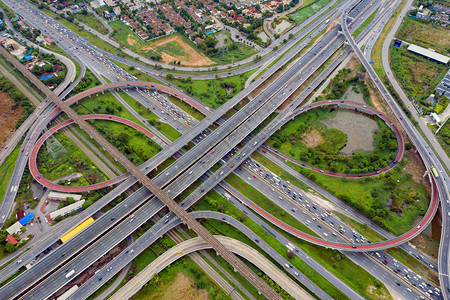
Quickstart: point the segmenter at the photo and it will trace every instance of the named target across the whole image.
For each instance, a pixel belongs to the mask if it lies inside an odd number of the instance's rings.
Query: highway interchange
[[[222,157],[223,157],[251,132],[258,124],[257,122],[250,122],[250,119],[263,120],[267,116],[280,104],[288,97],[291,91],[299,87],[306,79],[310,75],[329,57],[330,57],[343,41],[342,36],[339,38],[334,38],[336,35],[329,34],[328,40],[326,37],[314,47],[312,51],[306,53],[298,62],[298,66],[303,68],[299,70],[291,68],[268,88],[265,92],[257,97],[246,107],[248,111],[241,109],[242,113],[237,114],[225,122],[217,129],[207,137],[200,141],[200,143],[190,151],[184,154],[178,161],[165,171],[161,176],[154,179],[158,185],[164,186],[164,182],[173,183],[165,188],[168,194],[173,198],[185,188],[207,171]],[[140,167],[142,171],[149,172],[152,167],[156,166],[166,158],[174,154],[181,149],[180,144],[199,135],[206,128],[220,117],[236,101],[231,100],[223,108],[210,113],[208,118],[197,125],[192,131],[188,132],[179,139],[181,142],[176,141],[170,145],[160,153],[165,153],[151,162]],[[243,161],[264,142],[265,136],[259,137],[254,137],[256,144],[253,144],[253,139],[247,144],[248,148],[248,152],[244,152],[246,148],[241,148],[242,156],[232,157],[222,168],[227,172],[219,173],[221,169],[217,173],[224,177],[234,169],[238,167],[239,163]],[[122,206],[123,211],[115,211],[117,216],[126,216],[129,211],[127,207],[135,207],[138,200],[136,199],[136,203],[127,200],[127,203]],[[133,221],[133,227],[128,226],[129,222],[123,223],[125,228],[122,237],[132,232],[139,226],[139,222]],[[241,93],[239,100],[250,92],[256,86],[263,81],[264,78],[258,78],[255,83]],[[162,204],[152,200],[148,206],[152,206],[150,211],[154,214],[161,208]],[[191,196],[193,204],[206,190],[200,188]],[[213,135],[224,136],[230,135],[230,140],[218,144],[214,140],[218,139]],[[196,159],[199,153],[206,153],[211,149],[218,149],[213,151],[214,155],[206,155],[200,159]],[[268,136],[276,130],[277,126],[268,125],[269,130],[264,133]],[[255,109],[254,115],[250,118],[252,106],[256,106],[261,105],[265,109]],[[100,253],[91,254],[91,258],[86,260],[86,265],[89,266],[89,261]],[[43,118],[43,125],[50,121],[51,116],[49,113],[48,118]],[[276,91],[277,97],[268,96],[267,100],[263,100],[265,96],[274,94]],[[61,251],[68,251],[62,248],[67,248],[71,251],[66,244],[61,246]],[[285,112],[285,118],[287,113],[292,113],[295,106]],[[305,68],[303,67],[311,60],[316,61]],[[235,125],[240,131],[232,130],[235,124],[241,124],[245,125]],[[218,176],[213,181],[220,182],[222,178]],[[43,259],[49,263],[55,263],[55,260]],[[332,46],[335,42],[335,48],[329,46],[324,48],[324,45],[331,44]],[[289,78],[295,78],[296,75],[300,80],[289,80]],[[42,264],[40,260],[33,268],[37,267]],[[176,180],[173,179],[176,174],[181,174]],[[104,223],[107,223],[109,216],[104,218]],[[55,282],[53,289],[60,287]],[[141,198],[143,195],[150,196],[143,193],[141,188]],[[116,239],[120,242],[121,238],[118,235]],[[218,145],[226,149],[219,149]],[[129,78],[128,74],[122,77]],[[145,217],[140,224],[146,221]],[[273,73],[277,68],[272,68]],[[281,126],[281,121],[276,125]],[[56,257],[57,253],[50,256]],[[191,151],[194,149],[199,152]],[[114,244],[112,241],[109,246]],[[97,59],[102,58],[99,55]],[[102,219],[100,217],[96,222]],[[121,71],[119,74],[124,75]],[[37,268],[35,272],[39,272]],[[183,176],[182,171],[185,171]],[[263,75],[267,78],[269,76]],[[314,88],[308,87],[312,90]],[[257,104],[259,102],[264,104]],[[119,223],[118,221],[112,223]]]

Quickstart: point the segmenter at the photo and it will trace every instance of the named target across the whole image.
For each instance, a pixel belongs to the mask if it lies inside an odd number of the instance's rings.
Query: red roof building
[[[15,240],[14,236],[10,235],[7,236],[7,241],[12,244],[15,245],[18,243],[16,239]]]
[[[19,210],[16,215],[17,219],[18,220],[22,219],[25,215],[24,211],[23,210]]]

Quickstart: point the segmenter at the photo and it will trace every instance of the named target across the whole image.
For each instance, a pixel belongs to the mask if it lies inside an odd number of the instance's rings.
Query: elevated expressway
[[[110,298],[115,300],[130,299],[136,293],[155,275],[172,263],[190,253],[197,251],[212,248],[205,241],[197,237],[185,241],[175,246],[161,255],[157,258],[145,268],[135,277],[126,284]],[[301,288],[290,278],[260,253],[246,244],[237,240],[223,236],[216,236],[217,239],[226,246],[229,250],[252,263],[276,282],[279,286],[296,299],[315,299]]]
[[[29,76],[30,80],[47,96],[49,101],[53,102],[93,138],[136,178],[141,183],[150,191],[172,211],[178,216],[193,230],[213,247],[217,252],[223,258],[240,273],[263,294],[268,298],[279,299],[282,298],[249,268],[223,245],[214,238],[211,233],[204,228],[197,222],[189,216],[189,214],[174,201],[136,166],[114,147],[65,103],[47,88],[40,80],[35,77],[21,64],[11,57],[7,50],[2,48],[0,52],[13,63],[14,66],[26,76]],[[10,290],[15,296],[20,295],[24,295],[23,291],[18,293]]]
[[[435,185],[441,201],[443,225],[442,230],[442,239],[440,244],[439,259],[439,276],[444,298],[448,299],[450,294],[449,269],[449,255],[448,246],[450,242],[449,230],[450,222],[449,209],[448,205],[450,197],[449,196],[448,185],[450,181],[449,177],[436,154],[431,150],[429,145],[412,123],[386,88],[372,67],[370,63],[357,46],[348,29],[347,22],[349,17],[347,11],[344,11],[341,20],[344,35],[352,48],[366,69],[377,88],[400,122],[420,154],[427,168],[434,166],[440,173],[438,178],[434,178],[433,185]]]
[[[161,220],[154,225],[138,239],[124,251],[81,286],[77,292],[72,295],[69,299],[84,299],[91,295],[99,287],[100,281],[107,282],[111,277],[125,266],[127,262],[133,259],[163,235],[170,230],[181,224],[179,218],[174,218],[168,221]],[[283,256],[278,253],[269,245],[246,226],[234,218],[222,213],[210,211],[196,211],[189,214],[196,219],[215,219],[224,222],[237,229],[254,242],[261,249],[281,266],[284,266],[286,271],[298,280],[312,292],[321,299],[332,299],[328,295],[298,270],[294,267],[286,268],[286,264],[291,265]],[[361,299],[357,293],[350,289],[342,287],[343,292],[355,299]],[[298,289],[297,283],[294,283],[291,288]],[[264,272],[276,281],[276,278],[272,277],[271,274]],[[297,294],[302,291],[297,291],[293,294]],[[135,220],[140,217],[136,215]],[[105,271],[109,269],[112,271]]]

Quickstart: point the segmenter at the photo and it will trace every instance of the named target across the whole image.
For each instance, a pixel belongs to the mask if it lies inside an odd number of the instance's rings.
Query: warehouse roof
[[[448,63],[450,59],[449,57],[435,52],[435,51],[428,49],[412,44],[408,47],[409,51],[422,55],[436,61],[441,63],[446,64]]]
[[[65,200],[70,197],[71,197],[75,200],[73,201],[80,201],[82,196],[78,194],[71,194],[55,192],[54,193],[53,191],[49,193],[48,198],[58,200]]]
[[[11,235],[16,233],[19,232],[22,227],[23,227],[21,223],[17,222],[15,223],[11,226],[6,229],[9,234],[11,234]]]
[[[84,199],[74,203],[55,211],[51,212],[50,215],[51,218],[54,219],[59,216],[63,216],[71,212],[81,208],[85,201]]]
[[[21,219],[19,221],[20,224],[23,225],[24,225],[34,218],[34,214],[31,212],[29,213]]]

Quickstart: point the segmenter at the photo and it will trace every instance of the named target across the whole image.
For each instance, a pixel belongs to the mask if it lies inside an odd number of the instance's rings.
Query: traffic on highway
[[[366,296],[295,243],[299,240],[340,253],[384,284],[393,298],[412,299],[448,299],[450,294],[448,244],[450,210],[448,186],[449,178],[443,161],[409,119],[375,72],[369,61],[371,48],[389,19],[402,3],[397,0],[379,2],[371,0],[331,1],[304,22],[284,34],[265,50],[262,59],[237,67],[231,72],[192,75],[192,68],[175,68],[180,78],[188,76],[200,80],[232,76],[257,69],[255,78],[231,99],[214,110],[203,102],[164,79],[170,70],[155,70],[151,66],[101,50],[27,1],[5,0],[6,4],[31,25],[49,37],[84,68],[76,79],[73,65],[63,86],[53,92],[1,46],[0,54],[45,94],[45,98],[15,135],[11,148],[23,137],[23,142],[0,207],[2,226],[9,220],[25,171],[29,171],[39,189],[71,193],[101,193],[101,197],[89,207],[55,225],[50,233],[34,237],[30,242],[30,250],[16,256],[15,263],[5,264],[0,271],[1,282],[15,276],[0,288],[0,299],[86,299],[167,233],[184,226],[200,237],[183,242],[169,250],[148,266],[144,274],[130,281],[114,294],[115,299],[131,298],[154,276],[190,252],[211,249],[268,299],[281,299],[280,295],[238,257],[243,257],[262,271],[295,299],[309,298],[332,299],[330,292],[308,275],[264,236],[255,234],[243,221],[247,218],[299,260],[307,264],[349,299],[362,299]],[[347,110],[381,120],[395,133],[397,149],[390,162],[380,169],[364,173],[340,173],[322,169],[298,160],[267,144],[267,140],[290,121],[318,109]],[[356,180],[386,177],[404,159],[406,139],[416,148],[427,170],[424,176],[430,185],[430,199],[425,212],[409,230],[396,236],[386,230],[289,167],[287,162],[322,175]],[[75,123],[127,172],[99,183],[79,186],[59,183],[46,178],[39,169],[39,156],[47,140],[54,138],[55,133]],[[352,53],[356,54],[385,102],[393,113],[390,117],[367,104],[338,99],[304,104],[312,94]],[[121,123],[140,132],[163,149],[138,167],[86,121],[94,119]],[[113,114],[78,115],[70,106],[100,94],[111,93],[139,123]],[[439,211],[443,219],[438,261],[408,243],[427,229]],[[225,181],[231,173],[267,197],[277,210],[281,210],[307,229],[307,234],[297,226],[284,220],[240,190],[244,188]],[[239,218],[215,211],[196,211],[195,205],[204,200],[211,190],[215,192],[243,214]],[[181,134],[175,141],[168,138],[122,97],[122,92]],[[248,238],[250,245],[214,233],[200,221],[206,219],[224,222]],[[75,282],[125,240],[143,227],[147,229],[81,284]],[[62,102],[84,75],[87,67],[103,84],[81,92]],[[162,83],[142,82],[118,66],[113,60],[131,65],[156,78],[161,77]],[[363,221],[385,239],[376,241],[371,240],[339,215]],[[439,280],[432,278],[389,251],[392,247],[398,247],[429,271],[438,274]],[[253,157],[257,153],[303,182],[301,186],[290,182]],[[172,101],[172,96],[204,116],[200,121]],[[13,150],[4,148],[0,154],[6,158]],[[368,44],[363,54],[358,43]],[[364,26],[356,37],[352,36],[360,26]],[[315,192],[305,189],[303,185],[310,186]],[[67,66],[73,63],[65,57]],[[63,238],[75,228],[75,233]],[[169,164],[158,170],[169,159]],[[16,37],[25,38],[16,31]]]

